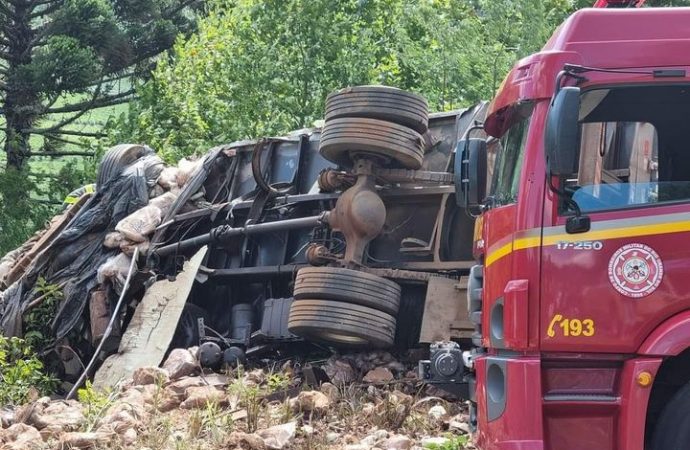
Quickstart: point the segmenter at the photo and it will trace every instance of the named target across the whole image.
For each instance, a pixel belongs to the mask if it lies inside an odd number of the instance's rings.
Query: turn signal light
[[[643,371],[637,375],[637,382],[639,386],[643,387],[647,387],[651,386],[653,379],[653,377],[651,373],[646,371]]]

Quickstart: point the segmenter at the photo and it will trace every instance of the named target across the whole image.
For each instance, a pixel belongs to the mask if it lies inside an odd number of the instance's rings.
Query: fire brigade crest
[[[608,273],[611,284],[622,295],[633,298],[642,298],[654,292],[661,283],[663,276],[663,264],[660,257],[653,249],[646,245],[637,243],[632,243],[619,248],[610,259],[608,267]]]

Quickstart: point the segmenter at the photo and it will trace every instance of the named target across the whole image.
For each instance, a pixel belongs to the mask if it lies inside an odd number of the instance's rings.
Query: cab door
[[[660,322],[678,312],[690,307],[689,285],[690,237],[690,170],[679,159],[679,138],[662,122],[608,120],[583,123],[579,172],[563,181],[572,194],[572,199],[591,220],[591,229],[585,233],[569,234],[565,232],[565,221],[574,214],[552,195],[556,218],[543,229],[542,269],[541,348],[545,351],[615,353],[635,353],[642,342]]]

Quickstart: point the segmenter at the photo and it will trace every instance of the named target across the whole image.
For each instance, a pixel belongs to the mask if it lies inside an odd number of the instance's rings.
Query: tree
[[[8,167],[23,169],[32,153],[32,136],[36,135],[43,138],[43,149],[51,149],[51,142],[69,142],[73,136],[98,136],[98,133],[69,130],[68,126],[91,109],[127,102],[133,97],[134,89],[127,83],[120,83],[150,69],[154,57],[172,45],[179,31],[189,31],[193,23],[190,8],[198,4],[200,0],[152,0],[144,2],[133,0],[0,0],[0,111],[5,118],[4,130],[4,145]]]
[[[207,17],[200,21],[198,34],[175,44],[170,61],[161,62],[150,81],[140,88],[141,100],[132,105],[129,116],[122,119],[116,128],[115,140],[132,139],[148,143],[165,152],[173,159],[220,143],[308,126],[322,116],[325,97],[331,91],[350,85],[374,83],[391,85],[419,92],[426,96],[433,110],[457,108],[492,96],[494,87],[516,57],[537,49],[571,6],[566,0],[539,1],[535,0],[437,0],[420,2],[411,0],[252,0],[231,1],[215,0]]]

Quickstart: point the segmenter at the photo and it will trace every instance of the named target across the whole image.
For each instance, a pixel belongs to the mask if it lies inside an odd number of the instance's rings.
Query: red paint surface
[[[483,341],[488,355],[476,360],[478,415],[478,445],[481,450],[511,449],[538,450],[642,450],[650,388],[638,386],[636,379],[643,370],[655,375],[663,356],[678,354],[690,345],[690,232],[627,238],[617,237],[602,240],[603,248],[598,251],[559,250],[554,246],[540,246],[512,251],[484,269]],[[546,187],[543,148],[544,122],[557,75],[566,63],[605,68],[683,68],[690,74],[690,8],[580,10],[563,24],[541,52],[521,60],[508,75],[491,105],[485,127],[488,133],[499,138],[509,124],[512,108],[524,100],[536,103],[529,129],[518,202],[485,212],[481,234],[485,256],[520,237],[525,231],[564,225],[565,219],[557,215],[554,196]],[[618,249],[631,242],[649,245],[663,260],[664,276],[657,290],[642,299],[629,298],[614,290],[608,276],[608,261]],[[507,366],[506,411],[490,422],[486,413],[486,359],[501,355]],[[591,214],[592,222],[618,220],[623,228],[628,219],[690,212],[690,204],[661,206]],[[549,324],[556,313],[568,318],[595,320],[595,336],[546,336]],[[690,82],[690,78],[657,79],[645,74],[608,74],[591,72],[583,86],[641,83]],[[506,303],[504,346],[491,344],[489,313],[500,298]],[[586,233],[572,236],[573,241],[588,240]]]
[[[480,426],[477,438],[478,445],[484,449],[499,450],[543,450],[541,414],[535,413],[541,409],[540,368],[539,359],[534,357],[523,357],[510,360],[507,364],[507,376],[510,388],[506,392],[506,411],[497,419],[488,423],[486,412],[486,401],[487,395],[485,387],[486,360],[487,356],[476,360],[478,395],[478,410]]]

